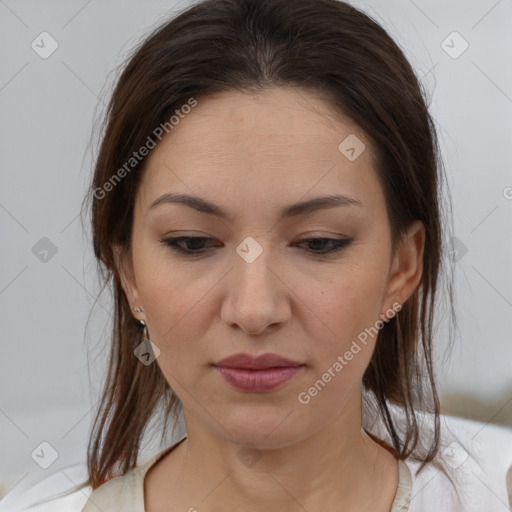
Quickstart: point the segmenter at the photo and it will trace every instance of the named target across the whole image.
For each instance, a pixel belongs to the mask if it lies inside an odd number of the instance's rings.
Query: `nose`
[[[237,254],[234,260],[234,268],[228,273],[226,297],[222,304],[221,319],[230,327],[240,329],[247,334],[256,335],[265,335],[271,333],[290,318],[291,310],[289,302],[289,289],[275,264],[272,266],[267,256],[270,252],[267,248],[255,260],[249,263]]]

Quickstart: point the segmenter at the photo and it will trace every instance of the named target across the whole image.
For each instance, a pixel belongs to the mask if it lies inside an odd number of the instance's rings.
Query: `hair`
[[[133,156],[163,125],[167,133],[171,116],[184,105],[228,90],[255,93],[285,85],[321,94],[337,113],[354,121],[368,137],[375,152],[376,171],[385,196],[394,251],[412,220],[420,220],[427,228],[420,284],[402,307],[379,331],[376,347],[363,378],[364,408],[373,405],[382,419],[400,459],[412,457],[421,462],[420,470],[435,458],[440,446],[440,407],[433,370],[433,329],[439,279],[445,268],[443,258],[443,205],[440,194],[443,169],[434,122],[428,110],[427,95],[401,49],[381,26],[368,15],[340,0],[206,0],[196,3],[160,25],[134,49],[124,65],[108,105],[102,125],[102,137],[92,180],[84,202],[90,206],[94,252],[103,284],[113,286],[114,316],[108,370],[88,445],[88,484],[95,489],[114,476],[136,467],[140,443],[150,419],[162,405],[166,430],[169,416],[177,423],[182,404],[156,364],[142,365],[133,351],[141,341],[140,325],[133,315],[122,287],[115,247],[120,247],[123,258],[130,260],[134,201],[145,166],[145,157],[133,162]],[[426,412],[434,419],[428,439],[423,439],[419,416]],[[400,429],[393,411],[395,406],[404,413],[405,427]],[[450,312],[454,320],[452,282],[448,288]]]

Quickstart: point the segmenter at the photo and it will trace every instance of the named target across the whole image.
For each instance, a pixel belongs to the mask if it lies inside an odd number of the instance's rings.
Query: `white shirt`
[[[431,463],[417,476],[416,472],[421,463],[408,459],[399,462],[399,484],[391,512],[505,512],[512,509],[512,429],[441,415],[441,448],[436,460],[444,460],[456,487],[454,488],[443,472]],[[23,492],[23,500],[10,493],[0,502],[0,512],[100,512],[144,512],[143,484],[145,475],[151,466],[178,444],[181,440],[155,454],[142,464],[122,475],[111,479],[93,492],[90,486],[77,490],[63,498],[51,498],[60,493],[75,488],[73,482],[78,483],[87,479],[87,469],[85,464],[77,464],[58,471]],[[369,431],[384,441],[389,442],[389,438],[380,422]],[[37,503],[49,498],[45,503]]]

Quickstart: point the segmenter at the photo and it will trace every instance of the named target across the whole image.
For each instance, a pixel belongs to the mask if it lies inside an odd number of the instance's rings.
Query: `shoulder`
[[[121,505],[127,507],[132,506],[134,511],[144,510],[141,508],[136,508],[141,500],[143,506],[143,499],[139,494],[139,486],[136,478],[137,472],[135,468],[122,475],[111,478],[91,493],[82,512],[112,512],[120,510]],[[125,512],[128,512],[128,508],[124,508]]]
[[[512,504],[512,429],[495,425],[441,415],[441,428],[440,449],[434,461],[417,474],[420,464],[410,460],[406,461],[413,476],[413,480],[409,512],[419,512],[436,508],[446,511],[449,504],[449,509],[464,512],[473,512],[485,510],[498,510],[502,507],[507,508]]]
[[[148,458],[141,454],[146,461],[121,475],[111,478],[102,485],[93,490],[88,483],[89,478],[87,465],[82,463],[66,467],[49,475],[35,484],[20,484],[0,500],[0,512],[117,512],[121,510],[125,512],[139,512],[144,511],[144,476],[149,468],[181,441],[177,441],[173,444],[154,454]]]
[[[124,512],[140,512],[144,511],[144,477],[149,468],[168,452],[174,445],[157,453],[152,456],[144,463],[131,469],[124,474],[111,478],[92,492],[89,497],[82,512],[117,512],[121,510]]]
[[[133,469],[122,475],[113,477],[95,490],[89,485],[79,487],[83,480],[79,479],[71,479],[66,468],[64,470],[54,473],[37,484],[24,489],[23,493],[19,493],[15,496],[8,495],[0,501],[0,512],[116,512],[120,510],[119,506],[123,504],[122,512],[141,511],[145,509],[139,507],[143,500],[139,483],[137,479],[138,468]],[[85,466],[81,465],[81,470],[86,470]]]
[[[26,484],[21,483],[3,497],[0,501],[0,512],[81,512],[83,507],[92,491],[91,487],[87,485],[80,487],[87,479],[87,467],[83,464],[78,464],[66,467],[44,478],[36,483]]]
[[[145,468],[147,463],[130,470],[124,474],[110,479],[99,487],[93,490],[88,483],[87,466],[82,463],[56,471],[37,483],[21,485],[14,491],[7,494],[0,502],[0,512],[118,512],[121,504],[123,512],[138,512],[144,510],[142,488],[139,482],[141,469]]]

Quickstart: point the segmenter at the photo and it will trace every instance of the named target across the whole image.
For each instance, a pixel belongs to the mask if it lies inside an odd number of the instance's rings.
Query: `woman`
[[[88,451],[89,496],[83,512],[102,511],[335,510],[409,511],[424,510],[495,510],[508,505],[506,470],[512,463],[510,432],[488,427],[493,439],[500,439],[502,457],[491,458],[499,443],[471,437],[464,422],[441,418],[432,362],[433,330],[441,275],[445,272],[441,161],[435,131],[418,80],[400,49],[376,22],[347,3],[334,0],[206,0],[189,8],[151,34],[129,60],[112,95],[90,193],[95,254],[111,278],[115,295],[115,322],[109,371]],[[139,443],[149,421],[162,405],[167,419],[183,412],[187,435],[138,466]],[[452,314],[452,283],[446,289]]]

